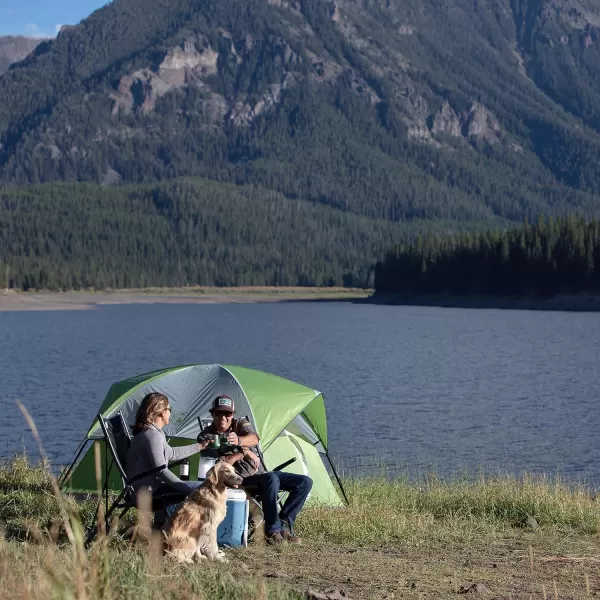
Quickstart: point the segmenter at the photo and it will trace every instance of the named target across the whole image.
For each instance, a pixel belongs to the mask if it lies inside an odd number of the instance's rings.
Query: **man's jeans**
[[[306,476],[289,473],[281,471],[277,471],[248,476],[243,479],[242,487],[250,487],[257,488],[261,500],[265,521],[265,532],[269,534],[281,530],[283,521],[284,526],[289,526],[290,531],[293,532],[293,526],[296,518],[304,504],[312,487],[312,479]],[[288,498],[278,514],[278,492],[281,490],[289,492]]]

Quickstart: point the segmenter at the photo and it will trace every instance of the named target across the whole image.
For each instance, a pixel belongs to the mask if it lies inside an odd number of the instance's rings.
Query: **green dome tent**
[[[315,390],[272,374],[237,366],[219,365],[194,365],[160,370],[123,380],[112,385],[99,411],[106,418],[120,411],[129,425],[134,423],[137,409],[143,397],[150,392],[160,392],[168,397],[173,408],[169,425],[164,430],[172,446],[184,445],[196,440],[200,427],[198,420],[210,418],[209,408],[214,397],[220,394],[226,394],[234,398],[237,416],[247,416],[258,433],[266,467],[271,469],[293,457],[298,459],[287,467],[287,471],[309,475],[314,481],[311,498],[327,505],[338,506],[342,503],[323,461],[325,457],[333,467],[327,451],[327,434],[326,415],[323,395]],[[93,443],[100,445],[102,456],[105,452],[102,432],[96,419],[78,449],[74,459],[64,472],[60,482],[65,492],[94,493],[97,489]],[[122,483],[115,469],[109,471],[108,488],[114,490],[122,490]],[[199,454],[190,457],[190,474],[197,473]],[[103,463],[101,484],[104,485],[106,476]]]

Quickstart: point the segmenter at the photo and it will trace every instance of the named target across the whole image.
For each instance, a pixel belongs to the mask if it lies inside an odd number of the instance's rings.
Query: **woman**
[[[202,450],[207,446],[208,442],[197,443],[181,447],[173,448],[168,445],[163,427],[170,422],[171,408],[168,398],[160,393],[149,393],[143,399],[137,411],[135,424],[133,430],[134,436],[127,457],[126,472],[129,480],[137,493],[141,489],[148,489],[154,495],[161,495],[173,493],[180,493],[183,497],[197,487],[201,482],[190,482],[182,481],[168,469],[168,464],[188,457]]]

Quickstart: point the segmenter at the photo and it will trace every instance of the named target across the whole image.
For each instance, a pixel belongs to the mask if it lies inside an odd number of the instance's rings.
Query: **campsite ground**
[[[479,540],[465,544],[459,543],[423,544],[419,547],[408,547],[401,543],[362,545],[319,542],[310,539],[301,547],[288,547],[279,552],[265,547],[235,552],[234,569],[243,572],[240,563],[248,566],[248,572],[274,578],[287,588],[294,590],[315,590],[338,598],[385,600],[395,598],[428,599],[453,598],[462,593],[484,598],[528,599],[532,598],[587,598],[600,596],[600,547],[597,536],[589,538],[566,536],[558,538],[543,531],[536,533],[521,531],[491,540]]]
[[[279,598],[287,600],[298,598],[341,600],[441,599],[459,598],[462,593],[486,600],[545,598],[556,600],[600,597],[599,557],[600,547],[597,536],[564,535],[560,540],[543,530],[535,535],[530,533],[467,544],[459,543],[408,547],[398,542],[379,545],[321,542],[306,536],[304,546],[275,549],[261,544],[227,552],[230,562],[226,565],[201,564],[190,567],[162,563],[153,568],[145,555],[145,547],[113,550],[107,577],[112,594],[98,594],[98,563],[93,563],[84,576],[88,598],[116,597],[124,599],[148,596],[161,599],[206,598],[212,600]],[[72,564],[72,553],[64,549],[49,559],[47,547],[9,541],[0,551],[0,576],[5,586],[0,597],[45,598],[56,595],[57,587],[76,588],[76,576],[53,575],[61,570],[55,563]]]
[[[83,310],[109,304],[147,304],[154,303],[187,304],[244,303],[263,302],[274,302],[308,300],[320,301],[331,300],[350,300],[367,298],[373,291],[354,288],[330,287],[326,288],[308,287],[278,287],[274,286],[222,288],[194,286],[193,287],[108,290],[91,290],[56,292],[46,291],[23,292],[11,290],[0,290],[0,311],[29,310]]]
[[[46,470],[30,466],[23,457],[0,465],[0,528],[5,530],[4,542],[0,537],[0,596],[29,598],[68,597],[93,600],[108,597],[124,600],[147,596],[159,599],[203,598],[213,600],[329,598],[334,599],[426,599],[455,598],[463,592],[480,599],[583,598],[600,597],[600,504],[593,500],[587,490],[542,477],[498,478],[443,482],[431,477],[419,482],[398,479],[391,482],[383,478],[345,480],[350,506],[341,509],[307,506],[297,524],[305,544],[272,548],[258,541],[247,547],[227,551],[228,565],[201,564],[189,567],[168,563],[146,543],[133,543],[117,535],[101,539],[89,550],[84,552],[75,528],[73,547],[60,532],[61,512]],[[65,508],[88,522],[93,504],[66,500]]]

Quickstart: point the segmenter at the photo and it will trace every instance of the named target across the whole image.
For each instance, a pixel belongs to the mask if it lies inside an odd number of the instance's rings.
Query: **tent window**
[[[319,440],[312,427],[308,421],[300,414],[294,418],[286,428],[291,433],[303,439],[315,447],[319,453],[326,453],[325,449]]]

